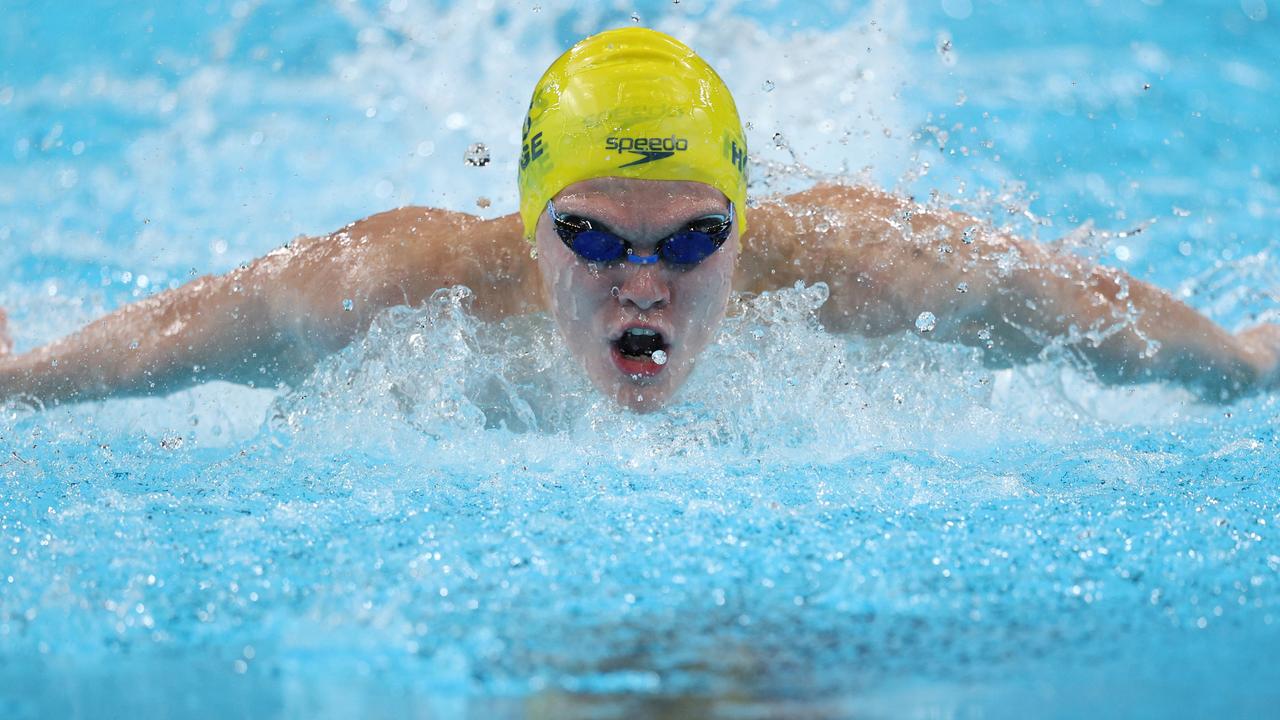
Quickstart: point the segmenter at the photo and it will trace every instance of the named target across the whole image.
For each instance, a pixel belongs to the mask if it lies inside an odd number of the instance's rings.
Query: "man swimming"
[[[657,31],[627,27],[586,38],[555,61],[538,83],[523,127],[519,213],[491,220],[439,209],[403,208],[372,216],[327,237],[300,239],[224,276],[203,278],[120,309],[62,340],[0,361],[0,400],[22,397],[42,403],[93,400],[117,395],[166,393],[209,379],[269,385],[293,380],[364,332],[377,312],[393,305],[419,305],[439,289],[463,284],[475,292],[474,312],[485,320],[546,311],[596,387],[625,407],[642,412],[662,407],[679,390],[725,315],[731,292],[757,293],[802,282],[827,284],[830,294],[820,318],[831,331],[876,336],[915,328],[928,337],[977,347],[992,366],[1031,360],[1052,342],[1067,349],[1106,383],[1172,380],[1218,402],[1277,386],[1280,326],[1263,325],[1234,336],[1163,292],[1122,273],[979,227],[974,219],[866,188],[828,185],[748,205],[746,141],[732,97],[718,75],[688,47]],[[9,343],[0,311],[0,354]]]

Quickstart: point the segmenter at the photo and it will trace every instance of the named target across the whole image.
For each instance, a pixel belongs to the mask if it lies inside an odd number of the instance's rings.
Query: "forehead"
[[[586,210],[627,214],[638,211],[651,215],[656,212],[683,215],[694,213],[723,212],[729,202],[721,191],[707,184],[691,181],[650,180],[631,178],[605,177],[581,181],[568,186],[555,196],[554,201],[558,208],[580,212]]]

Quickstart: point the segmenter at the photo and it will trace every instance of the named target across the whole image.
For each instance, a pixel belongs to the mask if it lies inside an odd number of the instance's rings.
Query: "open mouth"
[[[624,373],[637,376],[652,376],[662,371],[667,362],[667,345],[661,332],[648,327],[632,327],[625,330],[612,344],[612,352],[615,363]]]

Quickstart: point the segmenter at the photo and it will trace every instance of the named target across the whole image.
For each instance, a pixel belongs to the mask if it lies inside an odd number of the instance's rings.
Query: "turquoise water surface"
[[[42,409],[11,402],[0,417],[0,717],[919,717],[1264,715],[1280,700],[1280,477],[1275,393],[1209,407],[1177,387],[1105,388],[1052,352],[1025,369],[985,370],[974,352],[903,336],[874,341],[826,335],[813,316],[826,294],[820,285],[738,300],[721,336],[672,408],[643,418],[620,412],[590,390],[544,317],[487,325],[470,317],[463,289],[383,314],[371,332],[294,389],[210,385],[171,396]],[[703,53],[735,91],[753,149],[753,194],[760,197],[830,179],[878,183],[1114,266],[1161,286],[1232,330],[1279,318],[1280,122],[1280,7],[1264,1],[639,2],[619,4],[300,1],[64,4],[17,0],[0,9],[0,296],[20,351],[53,339],[123,304],[266,253],[300,234],[321,234],[386,207],[423,203],[492,216],[514,211],[519,122],[536,76],[579,36],[635,22],[673,33]],[[467,166],[462,156],[477,141],[493,153],[487,167]]]

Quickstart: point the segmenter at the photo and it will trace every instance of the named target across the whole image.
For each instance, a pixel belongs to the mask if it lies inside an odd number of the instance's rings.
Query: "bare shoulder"
[[[877,247],[903,235],[895,225],[910,205],[909,200],[870,187],[822,184],[801,192],[766,199],[750,210],[747,233],[744,237],[739,290],[757,292],[792,284],[797,281],[813,282],[826,281],[832,272],[859,272],[874,266]]]
[[[830,327],[877,335],[904,329],[915,317],[921,305],[961,314],[992,290],[986,274],[975,271],[995,262],[1003,252],[1036,253],[1035,248],[997,232],[972,217],[943,208],[927,206],[905,197],[866,186],[820,185],[805,191],[763,201],[749,216],[750,233],[744,239],[738,290],[757,292],[791,285],[798,281],[828,283],[832,297],[823,309],[823,317]]]
[[[298,239],[280,251],[280,278],[318,308],[358,304],[371,313],[396,304],[417,305],[441,288],[464,284],[475,292],[475,310],[483,316],[497,317],[529,311],[522,306],[537,295],[532,295],[534,266],[514,215],[489,220],[463,213],[424,207],[404,207],[372,215],[325,236]],[[270,264],[277,253],[272,253],[262,260]]]

